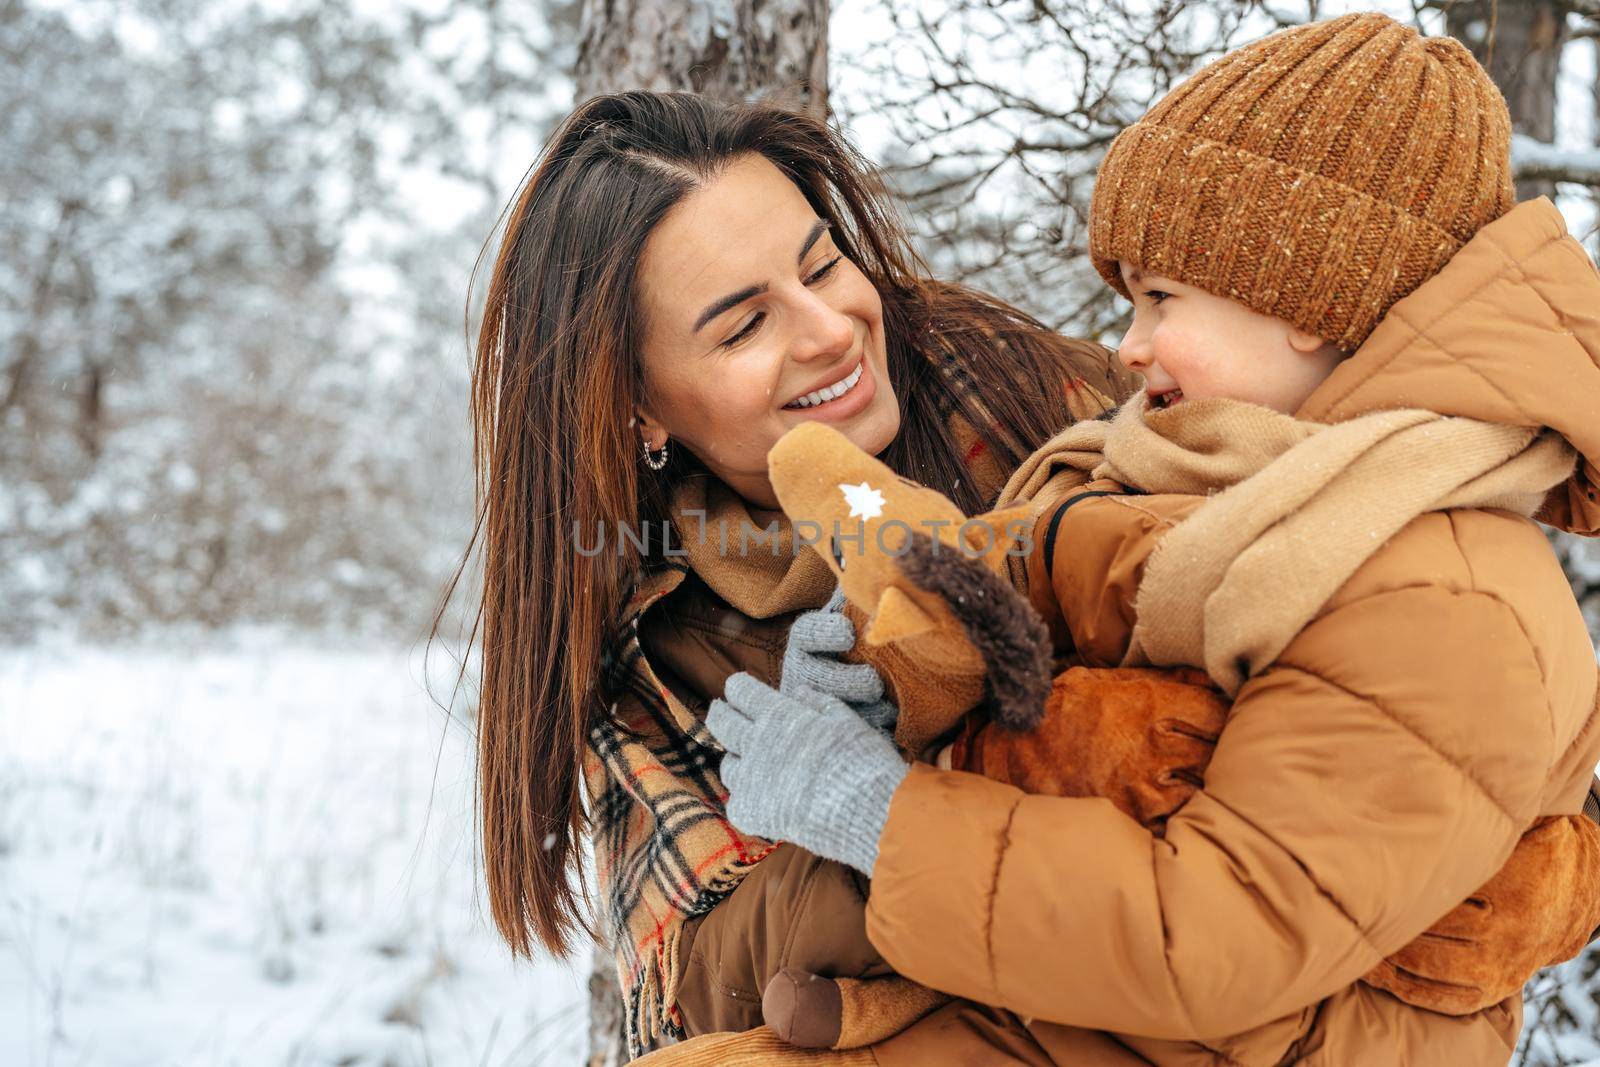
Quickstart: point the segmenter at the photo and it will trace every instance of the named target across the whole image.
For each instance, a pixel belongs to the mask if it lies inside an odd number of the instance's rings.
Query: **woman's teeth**
[[[1155,406],[1159,408],[1167,408],[1177,403],[1183,399],[1183,394],[1181,390],[1174,390],[1159,395],[1154,398]]]
[[[864,361],[849,375],[834,385],[807,394],[784,406],[789,409],[800,409],[817,405],[836,398],[850,391],[860,380],[864,366]]]

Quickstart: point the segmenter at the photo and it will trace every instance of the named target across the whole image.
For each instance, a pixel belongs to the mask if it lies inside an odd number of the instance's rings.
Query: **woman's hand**
[[[842,700],[802,685],[790,694],[769,687],[743,671],[729,677],[723,699],[713,700],[705,724],[725,749],[720,775],[729,792],[726,809],[729,820],[741,831],[771,839],[791,841],[816,854],[842,862],[871,877],[892,795],[909,770],[891,741]]]
[[[843,662],[838,656],[854,647],[856,636],[851,620],[842,613],[845,599],[842,589],[837,589],[823,608],[807,612],[797,617],[791,627],[783,661],[779,691],[796,697],[802,687],[845,701],[867,722],[892,735],[898,716],[898,708],[884,697],[883,682],[876,669],[868,663],[852,664]]]

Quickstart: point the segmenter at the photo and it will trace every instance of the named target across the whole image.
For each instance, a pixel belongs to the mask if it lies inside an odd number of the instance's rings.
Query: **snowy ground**
[[[338,651],[255,640],[225,648],[0,650],[0,1063],[10,1067],[98,1065],[426,1065],[476,1067],[578,1063],[585,1012],[578,975],[559,963],[514,964],[491,931],[474,875],[469,746],[422,689],[419,657],[389,651]]]

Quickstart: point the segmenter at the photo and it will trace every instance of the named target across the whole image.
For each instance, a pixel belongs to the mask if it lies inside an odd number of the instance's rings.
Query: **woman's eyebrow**
[[[819,238],[831,227],[831,223],[826,220],[818,219],[813,225],[801,247],[796,259],[797,265],[802,264],[807,254]]]
[[[720,299],[707,306],[696,319],[692,332],[697,333],[708,323],[726,311],[751,298],[767,291],[770,286],[763,284],[747,287]],[[803,263],[806,255],[825,232],[831,228],[831,222],[820,219],[813,224],[804,241],[796,258],[797,265]]]
[[[700,314],[696,321],[692,332],[698,332],[709,322],[728,310],[755,296],[767,291],[768,285],[764,283],[756,286],[750,286],[722,298],[707,306]]]

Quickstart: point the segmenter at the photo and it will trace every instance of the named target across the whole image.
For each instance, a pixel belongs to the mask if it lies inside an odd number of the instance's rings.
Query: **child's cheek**
[[[1152,341],[1158,362],[1165,373],[1187,392],[1199,384],[1196,380],[1199,365],[1204,362],[1195,352],[1194,338],[1177,324],[1162,324]]]

